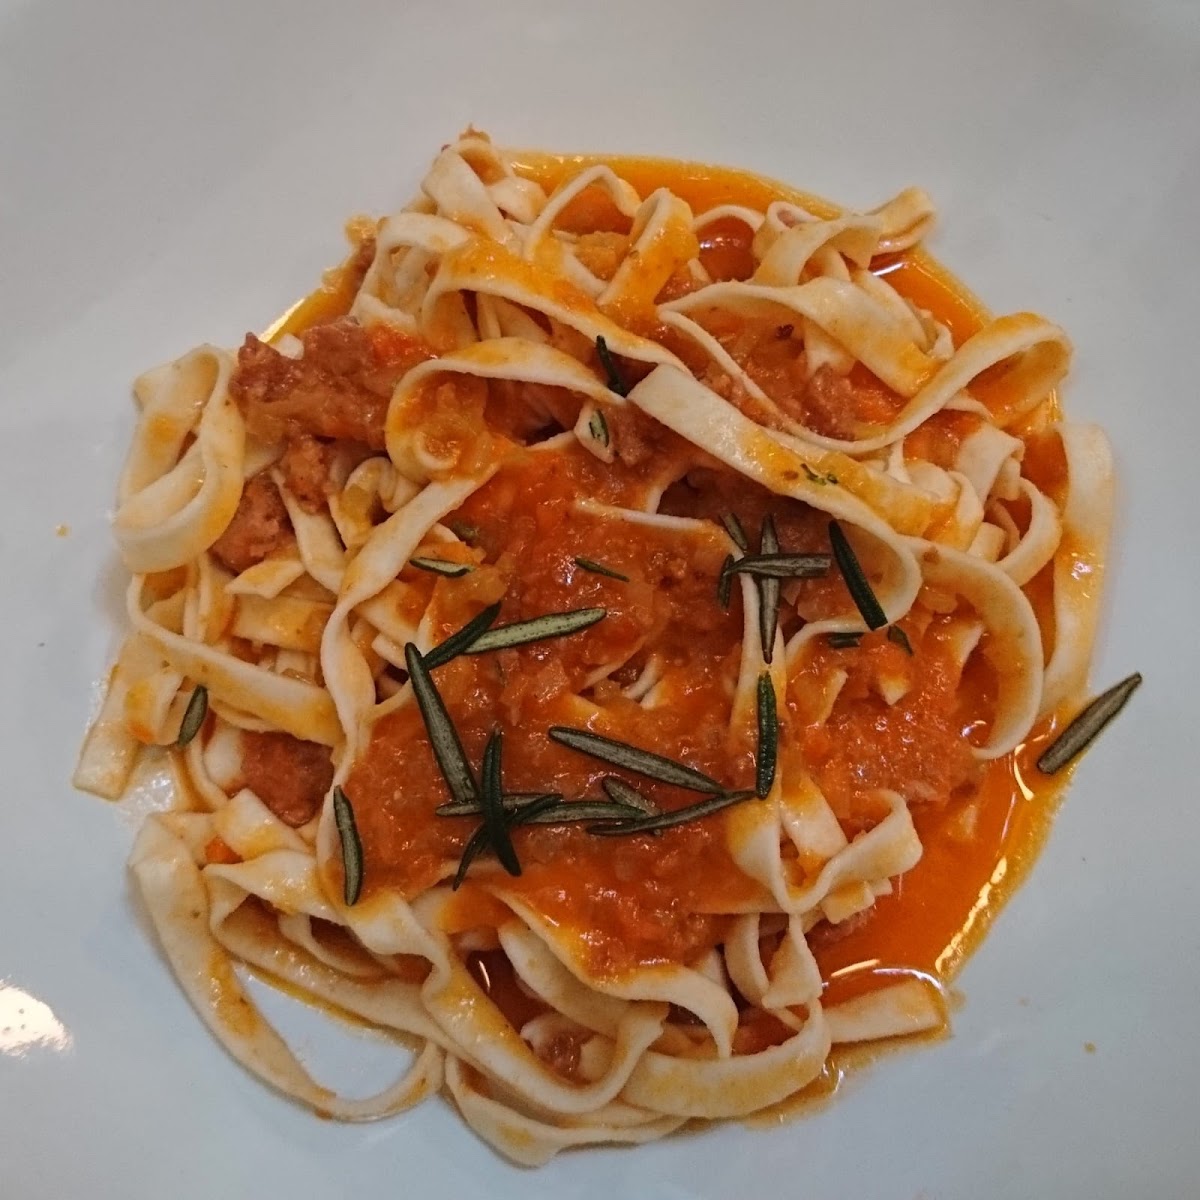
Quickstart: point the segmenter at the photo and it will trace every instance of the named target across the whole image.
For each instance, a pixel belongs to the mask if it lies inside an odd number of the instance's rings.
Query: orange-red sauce
[[[602,684],[603,731],[685,759],[736,788],[753,780],[753,744],[745,737],[730,743],[727,726],[742,630],[740,606],[723,612],[716,602],[715,583],[725,551],[717,539],[689,554],[675,532],[605,521],[574,511],[573,502],[580,495],[627,501],[643,487],[638,471],[622,472],[578,448],[551,456],[531,450],[503,469],[456,513],[489,563],[503,584],[501,623],[578,607],[606,607],[604,622],[572,637],[496,654],[456,660],[438,671],[437,681],[470,759],[478,763],[489,730],[505,730],[505,788],[599,796],[604,766],[547,740],[549,725],[576,723],[564,705],[599,667],[625,658],[646,641],[690,678],[688,694],[670,706],[646,710]],[[678,828],[658,839],[596,839],[578,827],[521,829],[514,836],[525,872],[516,885],[548,918],[577,928],[600,970],[621,970],[639,962],[675,960],[720,938],[720,922],[704,914],[758,893],[729,862],[718,824],[706,822]],[[409,706],[378,722],[370,749],[347,780],[365,850],[367,887],[391,886],[414,895],[433,883],[445,858],[459,855],[476,822],[433,816],[445,793],[418,712]],[[446,598],[447,632],[483,605],[454,610],[455,580],[437,584]],[[646,783],[642,789],[667,808],[693,802],[695,795]],[[628,584],[580,569],[576,556],[598,561],[630,578]]]
[[[715,603],[720,551],[682,552],[667,534],[584,518],[570,504],[578,496],[634,505],[665,461],[693,468],[689,483],[667,492],[664,511],[714,518],[732,508],[752,530],[768,509],[777,515],[785,550],[824,549],[820,515],[750,484],[632,412],[627,435],[644,439],[650,452],[639,463],[604,466],[580,449],[559,455],[519,454],[452,517],[484,553],[485,566],[460,581],[437,580],[447,633],[493,599],[503,599],[502,623],[561,609],[603,604],[610,614],[601,625],[569,639],[450,663],[436,677],[470,758],[477,763],[492,726],[505,731],[505,788],[595,795],[605,768],[547,740],[548,725],[575,722],[563,707],[594,669],[645,641],[685,669],[695,685],[670,708],[644,710],[604,683],[594,693],[603,712],[597,730],[688,761],[734,788],[748,784],[753,772],[753,731],[726,732],[743,626],[737,588],[728,613]],[[907,621],[913,659],[878,633],[856,650],[821,651],[789,689],[780,738],[784,767],[811,770],[850,834],[872,820],[871,788],[917,784],[926,800],[912,804],[924,857],[867,916],[810,935],[832,998],[844,998],[889,982],[897,969],[948,980],[1037,855],[1062,785],[1041,777],[1031,763],[1054,729],[1045,721],[1020,751],[979,769],[966,748],[986,717],[991,681],[975,667],[960,687],[942,644],[945,620]],[[722,912],[753,901],[760,891],[730,861],[717,818],[668,830],[660,838],[596,838],[577,828],[525,828],[513,835],[525,873],[509,883],[548,919],[575,932],[595,971],[617,974],[643,964],[686,959],[724,937]],[[435,881],[442,861],[459,855],[474,823],[432,815],[447,797],[416,710],[410,706],[383,719],[348,781],[364,846],[366,889],[392,887],[414,895]],[[829,216],[834,206],[767,180],[729,170],[650,160],[606,159],[643,193],[665,184],[699,211],[732,202],[760,208],[782,196]],[[958,344],[980,328],[987,314],[976,299],[925,254],[913,252],[879,259],[874,266],[897,290],[950,327]],[[728,221],[705,230],[700,254],[717,278],[744,278],[751,262],[745,233]],[[827,723],[814,721],[806,685],[836,655],[852,676]],[[482,888],[468,882],[447,917],[455,931],[494,925],[505,912]],[[316,298],[302,303],[272,332],[295,331],[348,303],[336,276]],[[566,223],[581,231],[624,228],[607,199],[587,193],[569,208]],[[524,155],[517,168],[549,188],[598,158]],[[919,435],[921,453],[937,461],[970,429],[948,413]],[[868,666],[907,672],[913,685],[901,703],[889,707],[870,691]],[[806,583],[808,605],[820,612],[850,611],[850,601],[839,579]],[[477,976],[504,1003],[518,1003],[495,951],[473,961]],[[1052,490],[1064,467],[1049,446],[1030,447],[1040,484]],[[696,796],[629,778],[666,809],[696,800]],[[630,576],[628,585],[579,570],[575,556],[591,558]],[[1038,578],[1028,589],[1043,622],[1049,621],[1047,581]]]

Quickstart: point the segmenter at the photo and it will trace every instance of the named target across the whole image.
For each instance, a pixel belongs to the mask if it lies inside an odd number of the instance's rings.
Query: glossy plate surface
[[[923,0],[909,4],[655,3],[292,3],[0,0],[0,663],[5,785],[0,816],[0,1191],[6,1198],[270,1196],[682,1200],[689,1197],[941,1198],[1191,1196],[1200,1173],[1196,847],[1200,845],[1196,507],[1200,410],[1195,367],[1200,316],[1200,9],[1189,0],[1025,5]],[[965,972],[952,1039],[880,1062],[814,1118],[766,1133],[731,1126],[637,1150],[570,1153],[536,1174],[510,1167],[474,1138],[440,1100],[387,1124],[352,1128],[321,1121],[264,1089],[223,1054],[191,1012],[143,927],[123,869],[137,813],[73,793],[67,780],[121,623],[121,575],[106,527],[113,487],[133,422],[128,383],[137,372],[205,340],[234,345],[306,291],[342,253],[341,222],[355,211],[385,212],[406,200],[433,151],[471,120],[508,145],[650,153],[743,165],[855,206],[870,207],[910,182],[926,186],[942,210],[932,249],[997,311],[1031,308],[1063,323],[1078,347],[1065,405],[1112,431],[1120,474],[1120,513],[1097,684],[1142,669],[1146,686],[1081,768],[1042,860]],[[317,1071],[367,1090],[395,1066],[382,1048],[327,1037],[309,1013],[288,1013]]]

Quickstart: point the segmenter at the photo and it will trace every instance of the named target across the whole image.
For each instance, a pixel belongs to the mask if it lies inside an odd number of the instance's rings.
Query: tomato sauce
[[[605,621],[574,637],[449,663],[435,675],[470,760],[477,764],[490,729],[504,730],[505,789],[597,796],[606,768],[547,739],[550,724],[582,724],[576,693],[595,706],[589,724],[598,731],[688,762],[736,789],[753,779],[753,729],[730,729],[730,704],[740,653],[742,614],[738,587],[727,612],[717,603],[716,580],[724,550],[718,541],[680,540],[679,533],[599,519],[579,511],[579,497],[638,508],[656,478],[673,477],[659,511],[714,520],[732,508],[754,536],[766,511],[777,515],[784,550],[825,549],[823,516],[771,495],[632,413],[633,433],[651,441],[654,453],[605,466],[579,448],[561,453],[519,452],[448,521],[469,532],[486,565],[462,580],[439,579],[432,585],[445,635],[483,607],[480,578],[502,599],[501,623],[594,604],[609,609]],[[910,796],[924,856],[867,915],[809,934],[833,1001],[892,982],[898,970],[948,981],[1022,877],[1045,837],[1063,782],[1039,776],[1032,762],[1055,733],[1054,719],[1044,721],[1017,752],[981,767],[969,746],[986,734],[993,680],[974,661],[961,681],[946,645],[947,618],[913,616],[903,624],[915,654],[875,633],[850,650],[821,649],[791,683],[780,716],[783,769],[811,771],[850,835],[874,821],[871,789],[896,786]],[[598,838],[577,827],[527,827],[513,831],[524,874],[505,883],[550,922],[573,932],[592,970],[614,977],[642,965],[688,960],[725,937],[725,913],[763,900],[758,885],[742,875],[725,850],[722,817],[665,830],[660,837]],[[461,852],[475,822],[433,815],[447,795],[418,714],[412,706],[383,718],[347,782],[364,847],[366,889],[392,888],[416,896]],[[783,197],[826,217],[837,210],[822,200],[741,172],[660,160],[520,155],[517,170],[551,189],[571,173],[606,160],[643,194],[666,184],[699,212],[725,202],[757,207]],[[871,266],[905,296],[950,327],[957,345],[983,326],[987,313],[966,289],[920,251],[881,257]],[[752,268],[748,233],[737,221],[721,220],[701,230],[701,260],[714,278],[744,278]],[[505,912],[482,886],[469,882],[447,911],[450,931],[495,927]],[[627,222],[596,188],[569,206],[562,224],[578,232],[627,233]],[[645,709],[622,694],[655,649],[673,686],[671,704]],[[946,458],[973,426],[969,414],[945,414],[919,435],[922,456]],[[802,585],[807,618],[852,610],[837,575]],[[336,317],[336,276],[321,298],[296,309],[274,330],[298,331],[311,316]],[[835,670],[847,677],[827,721],[814,714],[812,697]],[[696,795],[624,776],[667,810],[695,801]],[[1051,490],[1064,466],[1050,447],[1034,446],[1039,484]],[[482,983],[506,978],[500,951],[490,951],[471,966]],[[887,705],[872,682],[882,673],[904,685],[903,698]],[[630,578],[628,584],[580,569],[575,558],[590,558]],[[1043,624],[1048,620],[1049,588],[1039,577],[1029,590]],[[870,419],[887,420],[890,396],[879,389]],[[745,1029],[742,1042],[770,1044],[775,1032]],[[589,679],[614,662],[613,678],[589,686]],[[498,1002],[519,992],[495,984]]]
[[[679,531],[616,521],[578,511],[578,497],[632,503],[646,486],[637,468],[624,473],[576,447],[553,455],[531,449],[503,469],[455,514],[505,583],[500,623],[576,608],[605,607],[603,622],[569,638],[451,662],[437,671],[437,681],[469,758],[477,764],[491,728],[505,732],[504,787],[519,791],[557,790],[569,797],[603,797],[599,781],[613,771],[546,738],[549,725],[580,723],[570,706],[595,674],[616,663],[619,677],[631,683],[652,646],[667,678],[684,682],[670,704],[647,710],[624,696],[616,679],[595,686],[596,730],[687,761],[736,789],[753,781],[753,747],[748,731],[731,734],[728,725],[743,626],[740,604],[723,611],[716,602],[716,581],[726,551],[720,535],[682,540]],[[701,822],[668,831],[660,838],[599,839],[576,827],[521,828],[513,836],[525,872],[514,885],[550,920],[577,928],[598,970],[620,971],[638,963],[675,961],[720,940],[722,922],[709,914],[758,894],[729,861],[719,822]],[[458,857],[476,821],[435,817],[433,809],[448,797],[416,709],[404,708],[378,722],[370,747],[345,784],[358,814],[368,889],[388,886],[413,895],[432,885],[446,857]],[[436,587],[447,634],[482,606],[456,607],[457,580],[440,580]],[[667,810],[695,802],[695,794],[623,776]],[[628,576],[628,583],[580,568],[580,557]]]

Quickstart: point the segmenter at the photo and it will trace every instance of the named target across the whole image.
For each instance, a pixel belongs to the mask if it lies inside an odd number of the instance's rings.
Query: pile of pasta
[[[993,686],[970,755],[981,764],[1012,752],[1041,718],[1078,698],[1085,683],[1112,492],[1108,446],[1097,428],[1058,422],[1050,396],[1067,371],[1071,347],[1060,328],[1027,312],[995,318],[957,346],[948,328],[904,299],[871,264],[916,247],[934,220],[928,197],[911,189],[874,211],[821,216],[784,197],[760,210],[731,203],[698,213],[665,186],[643,195],[604,162],[584,163],[549,193],[482,135],[471,131],[439,153],[412,204],[365,229],[347,320],[423,346],[384,398],[381,442],[332,459],[325,493],[313,502],[297,495],[281,464],[284,446],[249,429],[237,392],[238,353],[206,345],[137,379],[138,422],[113,524],[128,583],[129,631],[81,758],[76,784],[107,797],[121,796],[146,749],[172,747],[197,687],[208,697],[203,729],[176,753],[185,784],[174,807],[146,819],[130,860],[141,894],[181,986],[223,1046],[259,1078],[324,1114],[351,1121],[392,1115],[445,1088],[469,1125],[511,1159],[533,1165],[572,1145],[651,1141],[693,1121],[745,1117],[794,1096],[820,1075],[832,1045],[930,1030],[944,1019],[936,994],[910,979],[839,1004],[822,1004],[824,983],[809,945],[811,930],[863,915],[922,854],[906,793],[887,790],[867,826],[847,827],[807,771],[783,754],[767,793],[708,817],[744,884],[745,901],[723,915],[722,938],[690,959],[599,971],[576,931],[549,917],[494,859],[479,858],[469,879],[491,899],[490,920],[466,932],[449,920],[458,855],[447,855],[420,890],[372,883],[368,840],[363,894],[347,903],[345,846],[332,799],[368,755],[378,723],[416,705],[404,647],[426,654],[460,624],[451,578],[411,582],[414,555],[485,567],[452,515],[515,462],[588,461],[628,468],[631,413],[696,452],[639,459],[619,499],[580,495],[578,509],[608,527],[668,533],[691,561],[745,552],[718,522],[659,509],[681,473],[707,463],[843,528],[889,624],[951,614],[959,669],[981,659]],[[235,968],[246,966],[416,1047],[410,1067],[379,1096],[348,1099],[320,1085],[256,1008]],[[790,691],[817,647],[864,630],[854,604],[814,614],[787,582],[765,642],[761,587],[745,572],[731,584],[745,625],[723,721],[736,748],[751,744],[760,679],[768,679],[787,729]],[[898,401],[883,424],[823,428],[757,378],[726,331],[756,321],[784,329],[808,375],[837,380],[864,370]],[[324,802],[298,822],[281,818],[238,774],[241,732],[284,734],[329,752]],[[623,700],[651,712],[687,688],[678,668],[637,646],[555,696],[564,724],[603,728],[597,682],[617,678]],[[258,477],[275,483],[294,537],[237,572],[212,552]],[[754,259],[749,277],[712,280],[697,249],[714,223],[743,226]],[[469,967],[477,951],[502,951],[537,1016],[516,1025]],[[554,432],[537,439],[450,408],[461,396],[521,397]],[[1062,445],[1063,485],[1048,494],[1023,473],[1024,433],[1037,422]],[[962,414],[967,430],[943,462],[919,456],[921,428],[947,413]],[[609,262],[569,218],[584,203],[610,214]],[[738,1048],[747,1013],[768,1014],[780,1032],[765,1045]],[[1024,590],[1035,577],[1050,579],[1052,620],[1041,622]],[[274,349],[300,362],[308,342],[284,332]],[[571,1044],[569,1069],[550,1049]],[[840,684],[827,680],[826,713]]]

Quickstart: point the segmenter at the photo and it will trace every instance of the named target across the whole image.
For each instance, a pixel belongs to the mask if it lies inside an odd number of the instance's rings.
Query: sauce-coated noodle
[[[1095,627],[1113,491],[1107,444],[1098,430],[1061,423],[1054,392],[1071,357],[1063,331],[1027,312],[994,319],[918,249],[934,210],[918,189],[859,214],[734,171],[654,161],[505,154],[472,130],[438,156],[412,205],[351,229],[357,250],[324,287],[236,353],[205,346],[137,381],[141,416],[120,490],[115,532],[128,571],[131,632],[80,760],[78,785],[116,798],[144,747],[170,747],[197,686],[207,689],[204,727],[176,755],[186,781],[177,809],[149,817],[133,849],[133,871],[169,959],[194,1005],[228,1050],[259,1077],[323,1113],[362,1120],[403,1110],[443,1086],[471,1126],[510,1158],[533,1165],[572,1145],[654,1140],[697,1118],[748,1117],[827,1084],[834,1047],[928,1032],[945,1022],[939,991],[1035,846],[1052,801],[1031,761],[1083,688]],[[251,1003],[232,967],[241,961],[335,1011],[418,1040],[414,1065],[379,1096],[349,1101],[319,1085]],[[579,609],[566,632],[525,641],[505,627]],[[419,658],[476,618],[484,640],[458,654]]]

